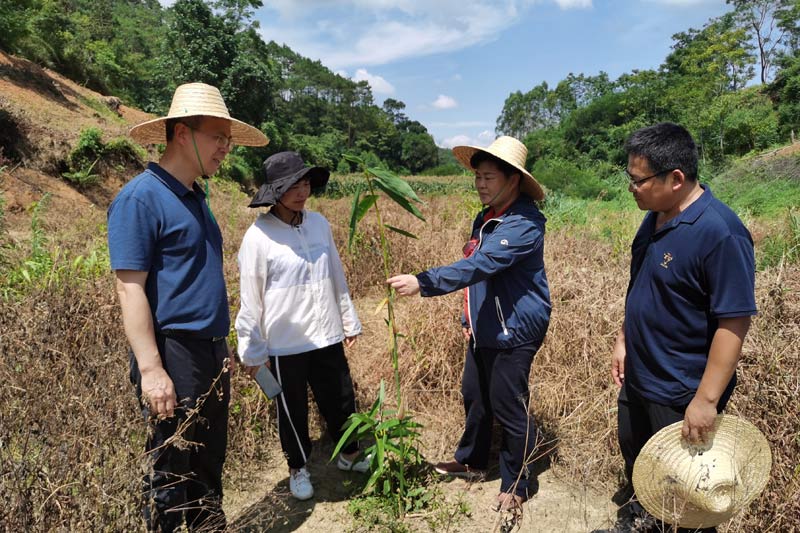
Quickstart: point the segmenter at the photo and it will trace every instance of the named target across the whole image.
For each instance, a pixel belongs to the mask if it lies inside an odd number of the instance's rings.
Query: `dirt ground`
[[[272,531],[277,533],[306,532],[370,531],[383,529],[354,519],[347,509],[349,499],[357,494],[365,478],[362,474],[342,472],[327,462],[331,446],[315,443],[316,450],[309,467],[315,491],[314,498],[304,502],[296,501],[289,493],[287,468],[278,450],[241,490],[227,490],[225,506],[232,530],[244,532]],[[568,480],[560,480],[546,469],[538,474],[538,491],[524,506],[524,515],[513,531],[540,532],[587,533],[597,528],[607,527],[615,521],[616,505],[611,502],[611,494],[599,493],[587,488],[572,486]],[[491,509],[500,485],[496,463],[484,482],[469,482],[459,479],[442,479],[432,487],[440,492],[444,505],[428,513],[413,514],[406,518],[406,524],[411,531],[487,532],[502,531],[504,516]]]

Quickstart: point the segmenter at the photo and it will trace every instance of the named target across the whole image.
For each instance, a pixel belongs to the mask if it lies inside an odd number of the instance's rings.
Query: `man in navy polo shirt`
[[[662,427],[683,420],[683,436],[691,442],[703,441],[732,393],[736,380],[735,372],[751,316],[757,314],[754,293],[755,274],[753,241],[747,229],[733,211],[713,196],[710,189],[697,181],[697,149],[689,132],[678,124],[662,123],[635,131],[627,141],[629,189],[640,209],[648,211],[634,239],[624,322],[614,345],[611,369],[612,379],[620,389],[618,401],[618,436],[628,482],[629,504],[621,510],[619,522],[607,532],[638,532],[661,531],[663,526],[646,513],[636,499],[630,482],[635,460],[646,441]]]
[[[222,469],[225,458],[230,380],[225,363],[231,359],[225,339],[230,329],[228,300],[223,273],[222,235],[196,179],[215,173],[235,142],[244,145],[265,145],[269,140],[258,130],[231,118],[217,88],[194,82],[177,88],[168,115],[133,127],[130,135],[141,144],[166,143],[166,148],[158,164],[152,163],[122,189],[108,210],[108,239],[111,264],[116,276],[116,289],[120,300],[124,330],[130,344],[130,376],[149,426],[146,447],[150,468],[144,479],[144,516],[149,531],[173,532],[185,522],[189,530],[222,531],[227,526],[222,508]]]

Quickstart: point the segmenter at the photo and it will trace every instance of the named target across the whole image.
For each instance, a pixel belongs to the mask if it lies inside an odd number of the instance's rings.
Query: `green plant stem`
[[[397,401],[397,410],[401,408],[402,395],[401,394],[398,357],[398,349],[397,334],[395,328],[394,301],[394,290],[387,284],[386,289],[387,297],[388,325],[391,341],[391,352]],[[384,274],[386,279],[390,278],[389,265],[389,250],[381,215],[377,202],[374,206],[379,232],[383,263]],[[375,194],[371,179],[367,172],[367,184],[371,195]]]
[[[397,333],[395,327],[394,302],[394,291],[387,283],[386,287],[388,319],[388,327],[391,340],[391,352],[397,401],[397,415],[399,418],[402,402],[402,397],[400,384]],[[376,201],[374,208],[378,225],[385,279],[390,278],[389,265],[389,249],[384,227],[378,203]],[[399,462],[399,495],[406,495],[405,480],[405,466],[403,458]],[[367,183],[371,195],[375,193],[369,174],[365,173],[367,177]],[[398,501],[398,511],[402,516],[404,502],[402,496]],[[401,447],[405,450],[405,439],[401,438]]]

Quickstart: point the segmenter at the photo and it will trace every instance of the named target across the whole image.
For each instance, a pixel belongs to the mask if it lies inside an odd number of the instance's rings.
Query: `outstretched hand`
[[[420,291],[419,283],[415,275],[398,275],[390,278],[386,281],[388,285],[395,289],[398,295],[403,296],[412,296],[419,293]]]

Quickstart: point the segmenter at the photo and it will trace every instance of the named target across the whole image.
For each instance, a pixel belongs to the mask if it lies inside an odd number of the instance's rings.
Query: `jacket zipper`
[[[317,288],[313,282],[313,267],[311,262],[311,258],[306,241],[300,226],[297,226],[293,229],[296,229],[297,233],[306,262],[309,275],[309,282],[311,287],[313,288],[312,293],[312,298],[315,303],[314,308],[317,324],[321,324],[322,321],[320,315],[322,304],[319,300],[316,290]]]
[[[473,315],[471,308],[470,301],[470,286],[467,289],[467,308],[469,312],[469,323],[473,341],[476,339],[476,329],[474,328],[473,321],[474,320]],[[479,249],[482,242],[482,238],[483,230],[488,223],[494,221],[498,222],[498,224],[503,222],[503,219],[496,218],[492,218],[484,222],[479,231],[478,242],[473,253],[473,254]],[[503,321],[503,329],[505,334],[507,335],[507,330]]]
[[[502,311],[500,303],[499,296],[495,296],[495,301],[498,318],[502,327],[504,335],[508,336],[508,332]]]

